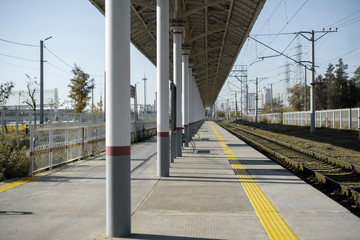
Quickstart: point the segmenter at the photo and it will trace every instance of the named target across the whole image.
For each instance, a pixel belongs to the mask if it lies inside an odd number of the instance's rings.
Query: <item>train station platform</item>
[[[343,207],[229,133],[213,122],[205,122],[194,139],[197,151],[187,148],[183,149],[183,156],[175,159],[175,163],[171,164],[170,177],[156,177],[156,138],[131,146],[131,163],[132,235],[126,239],[173,239],[177,240],[194,239],[321,239],[359,239],[360,219]],[[116,239],[106,236],[105,207],[105,155],[71,164],[67,167],[38,175],[38,179],[0,193],[0,239]]]

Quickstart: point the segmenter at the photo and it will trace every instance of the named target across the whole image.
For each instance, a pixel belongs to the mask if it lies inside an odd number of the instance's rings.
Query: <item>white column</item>
[[[182,26],[184,22],[180,20],[173,20],[171,29],[173,34],[173,73],[174,81],[176,88],[176,140],[176,156],[182,156],[182,133],[181,135],[182,129],[182,52],[183,30]]]
[[[169,138],[169,0],[157,0],[157,98],[158,96],[157,103],[157,174],[162,177],[169,176]]]
[[[182,88],[183,86],[182,93],[182,124],[184,129],[184,133],[187,138],[188,136],[188,99],[189,79],[189,61],[190,47],[186,45],[183,45],[182,52],[183,57],[182,60]],[[185,142],[185,147],[188,147],[188,142]]]
[[[121,1],[115,0],[106,0],[105,30],[106,40],[106,145],[106,226],[107,234],[112,237],[119,237],[131,234],[131,209],[130,186],[130,90],[129,92],[130,84],[130,0],[125,0]]]
[[[191,69],[191,72],[189,86],[189,111],[188,115],[189,129],[189,139],[192,140],[193,134],[192,135],[193,130],[193,126],[192,126],[194,121],[193,120],[193,86],[194,78],[193,73],[194,75],[194,69]]]
[[[188,79],[187,90],[185,94],[187,105],[186,104],[187,117],[187,121],[188,125],[187,128],[186,135],[190,140],[191,138],[191,117],[191,110],[190,112],[191,104],[190,98],[191,92],[191,85],[193,76],[192,75],[192,70],[193,62],[189,60],[188,68],[189,66],[188,73]]]

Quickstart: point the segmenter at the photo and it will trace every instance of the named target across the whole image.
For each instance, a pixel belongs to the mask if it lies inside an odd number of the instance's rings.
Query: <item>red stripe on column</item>
[[[157,132],[157,136],[160,137],[169,137],[169,132]]]
[[[106,155],[109,156],[125,156],[130,155],[130,146],[106,146]]]
[[[186,124],[184,125],[182,126],[184,127],[188,127],[188,125]]]
[[[177,127],[176,130],[182,130],[182,127]]]

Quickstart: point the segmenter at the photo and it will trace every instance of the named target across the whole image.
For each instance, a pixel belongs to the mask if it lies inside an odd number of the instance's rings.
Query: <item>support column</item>
[[[194,76],[193,77],[195,70],[193,67],[191,70],[191,72],[189,86],[189,139],[192,140],[193,136],[193,125],[195,121],[194,122],[193,113],[193,94]]]
[[[157,71],[157,144],[157,175],[163,177],[169,176],[169,162],[170,158],[169,151],[169,0],[157,0]]]
[[[130,90],[129,92],[130,84],[130,0],[125,0],[121,1],[115,0],[106,0],[105,32],[106,38],[106,72],[107,76],[106,81],[106,154],[106,230],[108,235],[112,237],[121,237],[131,234],[131,213],[130,180]]]
[[[182,59],[181,52],[183,37],[183,27],[185,23],[184,21],[178,19],[174,19],[171,23],[171,31],[173,35],[173,75],[174,81],[176,88],[176,130],[175,134],[176,142],[176,157],[181,157],[182,155],[182,98]]]
[[[182,65],[182,85],[183,89],[182,94],[182,123],[184,130],[184,134],[187,138],[189,136],[188,121],[188,109],[189,79],[189,59],[190,51],[191,49],[189,45],[184,44],[182,48],[182,53],[183,57],[182,60],[183,60]],[[185,142],[185,147],[188,147],[188,142]]]

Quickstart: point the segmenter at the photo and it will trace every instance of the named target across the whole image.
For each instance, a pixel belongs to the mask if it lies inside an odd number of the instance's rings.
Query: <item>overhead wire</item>
[[[44,44],[45,49],[51,54],[67,66],[71,68],[71,69],[74,67],[72,66],[65,61],[63,60],[55,54],[49,49]]]
[[[333,26],[338,23],[354,15],[359,12],[360,12],[360,9],[351,14],[333,23],[325,27],[326,28],[331,27],[329,26]]]
[[[24,46],[35,47],[41,47],[39,45],[35,45],[22,43],[12,41],[4,39],[0,39],[0,41],[7,42],[8,43],[20,45]]]
[[[39,68],[33,68],[25,66],[20,65],[7,62],[1,61],[0,62],[1,63],[2,63],[15,66],[29,69],[39,71]]]
[[[346,53],[335,58],[329,59],[331,60],[324,61],[319,63],[319,65],[322,64],[335,60],[341,58],[350,54],[360,49],[360,47],[355,49],[354,49]]]
[[[4,56],[17,59],[23,60],[37,62],[41,62],[38,60],[31,59],[19,57],[6,54],[0,53],[1,56]]]
[[[56,69],[65,73],[72,76],[73,75],[68,72],[54,65],[47,61],[45,62],[54,68],[56,68]]]
[[[340,25],[338,28],[343,28],[347,26],[351,25],[360,21],[360,16],[358,17],[357,17],[346,22]]]
[[[285,28],[294,18],[300,11],[305,5],[308,1],[309,0],[305,0],[301,6],[299,8],[293,15],[290,19],[290,20],[286,22],[286,23],[282,28],[276,35],[275,33],[275,36],[270,42],[268,45],[271,45],[276,38],[280,35],[286,35],[281,33]],[[263,52],[267,49],[265,48],[260,54],[260,55],[264,53]],[[288,34],[290,33],[285,33]],[[253,60],[252,62],[254,62]]]
[[[298,35],[297,33],[292,40],[282,52],[283,53],[287,50],[290,45],[291,45]]]
[[[64,64],[70,68],[73,69],[73,66],[72,66],[67,62],[63,60],[63,59],[58,56],[47,47],[44,44],[44,46],[48,52],[58,59],[59,60]],[[105,75],[101,74],[89,74],[90,76],[95,77],[102,77]],[[53,67],[55,67],[54,64]],[[65,70],[60,70],[63,71]]]
[[[260,29],[258,32],[258,33],[261,32],[264,27],[265,27],[266,23],[268,23],[272,17],[279,7],[280,5],[283,1],[284,0],[280,0],[279,4],[277,6],[270,16],[264,24]]]

